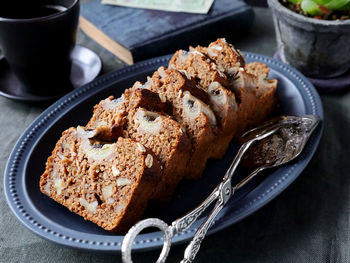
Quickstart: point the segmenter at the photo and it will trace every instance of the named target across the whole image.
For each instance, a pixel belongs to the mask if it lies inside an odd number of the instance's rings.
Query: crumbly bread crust
[[[143,152],[139,148],[139,144],[130,139],[120,138],[116,143],[100,145],[98,142],[90,140],[92,131],[86,131],[82,127],[66,129],[46,163],[46,169],[40,180],[40,188],[42,192],[84,218],[97,224],[104,229],[121,233],[125,231],[140,219],[155,188],[161,176],[161,166],[157,158],[152,151],[145,147]]]

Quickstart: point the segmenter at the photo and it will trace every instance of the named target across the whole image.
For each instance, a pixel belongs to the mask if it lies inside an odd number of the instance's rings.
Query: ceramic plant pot
[[[338,76],[344,73],[350,69],[350,20],[341,20],[328,21],[311,18],[295,13],[284,6],[277,0],[268,0],[268,5],[272,11],[275,26],[278,49],[281,60],[290,64],[302,72],[307,76],[317,78],[330,78]]]

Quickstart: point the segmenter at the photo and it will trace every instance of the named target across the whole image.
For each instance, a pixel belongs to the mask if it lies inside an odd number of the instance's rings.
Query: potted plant
[[[268,4],[273,14],[274,21],[279,54],[282,61],[286,62],[297,68],[307,76],[315,78],[332,78],[341,75],[350,69],[350,0],[268,0]]]

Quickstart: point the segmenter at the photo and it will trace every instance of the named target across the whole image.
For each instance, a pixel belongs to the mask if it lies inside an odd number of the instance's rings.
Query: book
[[[185,0],[187,1],[181,0],[102,0],[102,4],[108,4],[122,6],[138,8],[158,10],[176,12],[183,12],[194,13],[207,14],[214,0]]]
[[[252,26],[254,18],[254,13],[251,7],[241,0],[215,0],[208,14],[197,14],[168,12],[155,10],[143,9],[106,5],[101,4],[100,0],[95,0],[81,5],[80,29],[102,46],[128,64],[161,55],[172,53],[179,49],[188,49],[188,46],[205,45],[219,37],[224,37],[231,41],[243,34]]]

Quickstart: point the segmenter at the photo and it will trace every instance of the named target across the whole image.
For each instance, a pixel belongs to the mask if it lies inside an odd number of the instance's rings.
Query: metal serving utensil
[[[208,207],[215,201],[216,202],[213,209],[200,226],[185,251],[182,263],[188,263],[193,261],[208,230],[215,218],[234,193],[264,169],[281,165],[294,159],[301,153],[309,138],[319,123],[319,117],[312,115],[307,115],[303,116],[294,116],[282,117],[266,123],[245,133],[242,137],[245,142],[243,143],[221,182],[205,200],[197,207],[182,217],[174,221],[171,225],[167,225],[164,221],[156,218],[151,218],[143,220],[134,225],[128,232],[124,238],[122,246],[122,259],[124,263],[132,263],[131,254],[132,244],[137,235],[146,228],[153,227],[159,228],[164,234],[164,242],[162,250],[157,263],[165,262],[171,246],[171,239],[178,233],[187,230]],[[252,173],[235,186],[231,187],[231,179],[237,167],[241,160],[250,166],[255,168]]]
[[[281,129],[277,131],[281,134],[275,134],[268,138],[261,141],[259,145],[251,147],[247,152],[243,159],[246,159],[246,166],[255,167],[254,171],[235,186],[233,191],[240,189],[242,187],[260,172],[268,168],[272,168],[286,163],[296,158],[302,151],[312,133],[319,123],[319,118],[314,115],[307,115],[303,116],[282,116],[275,120],[271,121],[249,131],[242,135],[243,140],[247,141],[248,140],[255,137],[260,133],[262,129],[270,129],[281,125]]]

